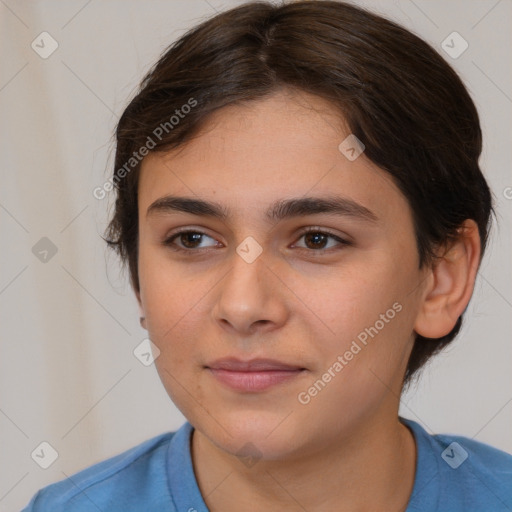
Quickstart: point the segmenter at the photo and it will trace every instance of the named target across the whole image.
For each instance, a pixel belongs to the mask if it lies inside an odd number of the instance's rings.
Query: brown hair
[[[478,164],[482,139],[477,110],[459,76],[431,46],[415,35],[391,21],[343,1],[295,1],[278,6],[265,2],[251,2],[216,15],[197,26],[171,45],[143,79],[139,90],[120,118],[116,132],[117,142],[113,180],[117,195],[114,215],[107,229],[107,241],[128,264],[133,288],[138,291],[138,181],[141,153],[169,150],[187,142],[198,132],[211,113],[227,105],[260,99],[282,87],[292,87],[324,98],[341,112],[350,130],[365,144],[365,155],[390,175],[411,206],[421,267],[435,263],[435,250],[457,237],[457,229],[465,219],[474,219],[478,226],[483,256],[493,213],[491,193]],[[427,360],[454,339],[462,325],[462,314],[450,334],[438,339],[430,339],[417,335],[405,376],[406,383]]]

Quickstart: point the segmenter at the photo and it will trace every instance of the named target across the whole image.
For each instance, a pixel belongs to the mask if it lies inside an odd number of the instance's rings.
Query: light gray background
[[[119,116],[144,73],[170,42],[208,15],[244,2],[209,0],[126,1],[26,1],[0,0],[0,144],[0,218],[1,234],[0,269],[1,346],[0,369],[0,511],[19,510],[39,488],[160,433],[178,428],[185,420],[166,395],[153,366],[145,367],[131,353],[146,335],[139,325],[136,302],[115,257],[109,254],[101,238],[112,200],[95,200],[91,191],[104,183],[113,163],[112,131]],[[462,76],[480,112],[484,134],[483,170],[495,195],[498,219],[461,335],[425,372],[418,388],[403,397],[401,413],[423,424],[431,432],[459,433],[512,452],[511,237],[512,181],[510,166],[512,92],[510,63],[512,4],[510,0],[437,1],[415,0],[386,1],[370,0],[359,2],[404,24],[434,45]],[[58,460],[46,470],[39,468],[30,454],[44,440],[59,452]],[[441,49],[442,41],[455,30],[469,43],[469,48],[455,60]],[[30,47],[33,40],[47,30],[60,46],[49,58],[43,59]],[[31,251],[41,237],[48,237],[59,251],[44,264]]]

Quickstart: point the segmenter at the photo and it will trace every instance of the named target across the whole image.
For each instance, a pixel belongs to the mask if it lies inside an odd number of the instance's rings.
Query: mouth
[[[305,373],[307,369],[303,367],[295,365],[291,365],[274,360],[268,359],[255,359],[247,361],[242,361],[235,358],[226,358],[213,362],[205,367],[216,380],[233,390],[241,392],[260,392],[275,386],[289,382]]]

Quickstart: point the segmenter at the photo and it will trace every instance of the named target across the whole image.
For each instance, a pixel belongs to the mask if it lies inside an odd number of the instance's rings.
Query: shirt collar
[[[167,457],[167,470],[170,493],[174,502],[177,511],[182,512],[209,512],[200,492],[193,468],[191,453],[191,435],[193,431],[192,426],[188,421],[174,433],[170,442]]]
[[[170,492],[177,510],[181,512],[209,512],[199,489],[193,468],[191,453],[191,436],[194,428],[187,422],[176,431],[170,442],[167,460],[167,469]],[[416,448],[416,462],[414,484],[413,489],[406,512],[412,512],[422,510],[437,510],[439,493],[439,461],[431,449],[427,433],[421,425],[412,420],[399,417],[400,421],[412,431],[415,440]]]
[[[416,460],[415,475],[413,489],[406,512],[410,512],[428,510],[439,510],[439,477],[440,471],[439,464],[440,454],[436,455],[432,449],[429,435],[420,424],[412,420],[399,417],[399,419],[412,433],[414,437],[416,446]]]

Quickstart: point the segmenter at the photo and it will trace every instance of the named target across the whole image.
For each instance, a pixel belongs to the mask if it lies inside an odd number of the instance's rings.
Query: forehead
[[[165,153],[150,153],[142,163],[139,187],[139,203],[141,214],[154,201],[167,194],[212,199],[225,205],[227,210],[235,212],[249,208],[267,211],[270,204],[285,198],[308,196],[342,195],[367,207],[379,216],[403,215],[408,206],[405,198],[392,181],[390,176],[365,157],[364,152],[353,161],[340,149],[340,145],[350,134],[343,117],[324,99],[309,94],[282,91],[266,98],[241,105],[232,105],[218,110],[211,115],[198,134],[184,145]]]

